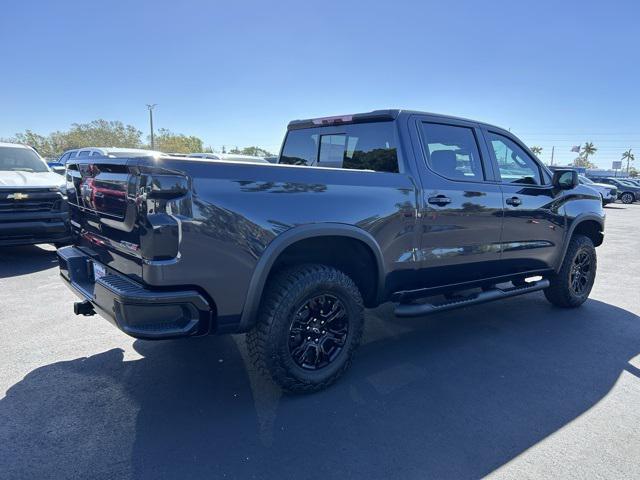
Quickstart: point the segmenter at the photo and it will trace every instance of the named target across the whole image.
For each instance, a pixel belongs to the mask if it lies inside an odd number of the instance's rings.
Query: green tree
[[[635,156],[632,152],[630,148],[622,154],[622,156],[621,160],[624,161],[626,160],[627,164],[627,175],[631,174],[630,173],[630,162],[632,162],[635,160]]]
[[[204,148],[203,146],[203,142],[200,138],[193,136],[187,136],[183,134],[176,134],[167,129],[163,128],[159,129],[154,137],[155,145],[155,149],[168,153],[189,153],[202,152]]]
[[[38,134],[30,130],[27,130],[22,133],[17,133],[14,137],[9,140],[13,143],[18,143],[31,146],[43,157],[47,158],[56,156],[55,148],[52,144],[50,138]]]
[[[539,146],[533,146],[529,149],[538,157],[539,157],[543,150],[543,148]]]
[[[125,125],[119,121],[108,121],[100,119],[87,123],[73,123],[69,131],[55,131],[46,136],[41,135],[29,130],[14,135],[9,141],[25,144],[33,147],[44,157],[56,157],[62,154],[65,150],[90,146],[103,147],[115,147],[138,148],[142,147],[142,132],[131,125]]]
[[[77,148],[89,146],[104,147],[142,148],[142,132],[131,125],[125,125],[119,121],[108,121],[101,119],[86,123],[74,123],[68,133],[56,132],[67,145],[65,149],[72,148]]]
[[[245,147],[240,150],[237,146],[228,152],[234,154],[239,154],[244,155],[264,157],[273,156],[273,154],[265,149],[255,146]]]

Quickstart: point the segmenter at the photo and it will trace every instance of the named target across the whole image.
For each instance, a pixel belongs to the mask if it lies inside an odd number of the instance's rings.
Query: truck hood
[[[597,182],[593,184],[593,185],[598,187],[611,189],[615,189],[618,188],[614,185],[607,184],[601,183],[597,183]]]
[[[14,171],[0,171],[0,189],[5,188],[14,188],[18,187],[31,188],[59,187],[65,184],[65,180],[61,175],[51,172],[36,172]]]

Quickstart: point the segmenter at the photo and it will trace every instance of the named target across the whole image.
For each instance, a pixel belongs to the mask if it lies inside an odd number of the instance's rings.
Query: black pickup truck
[[[332,383],[346,370],[363,333],[363,308],[395,301],[397,316],[411,317],[542,290],[550,302],[561,307],[578,307],[588,298],[596,273],[596,247],[603,242],[604,216],[599,193],[579,183],[575,170],[549,171],[511,132],[476,121],[411,111],[387,110],[361,114],[290,122],[277,165],[162,157],[73,159],[67,166],[66,180],[75,245],[58,250],[61,276],[82,299],[73,306],[77,315],[98,313],[135,338],[158,339],[248,331],[247,343],[256,365],[287,391],[313,391]]]

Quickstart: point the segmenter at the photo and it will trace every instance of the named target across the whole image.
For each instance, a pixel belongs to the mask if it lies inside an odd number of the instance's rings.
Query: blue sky
[[[409,108],[469,117],[509,128],[529,145],[541,145],[545,162],[556,145],[556,160],[565,164],[576,155],[569,152],[571,145],[593,141],[600,150],[593,159],[604,167],[630,147],[640,155],[640,2],[635,0],[605,1],[427,1],[359,2],[354,1],[292,2],[134,1],[9,1],[3,4],[0,21],[0,138],[28,129],[41,133],[68,128],[71,123],[103,118],[133,124],[148,134],[146,103],[157,103],[155,126],[201,137],[211,147],[259,145],[277,151],[288,120],[388,108]]]

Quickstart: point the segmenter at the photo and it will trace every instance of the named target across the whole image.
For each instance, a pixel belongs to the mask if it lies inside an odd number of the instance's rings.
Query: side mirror
[[[576,187],[579,183],[578,173],[576,170],[566,169],[556,169],[553,173],[553,178],[552,183],[554,187],[561,189],[572,189]]]

